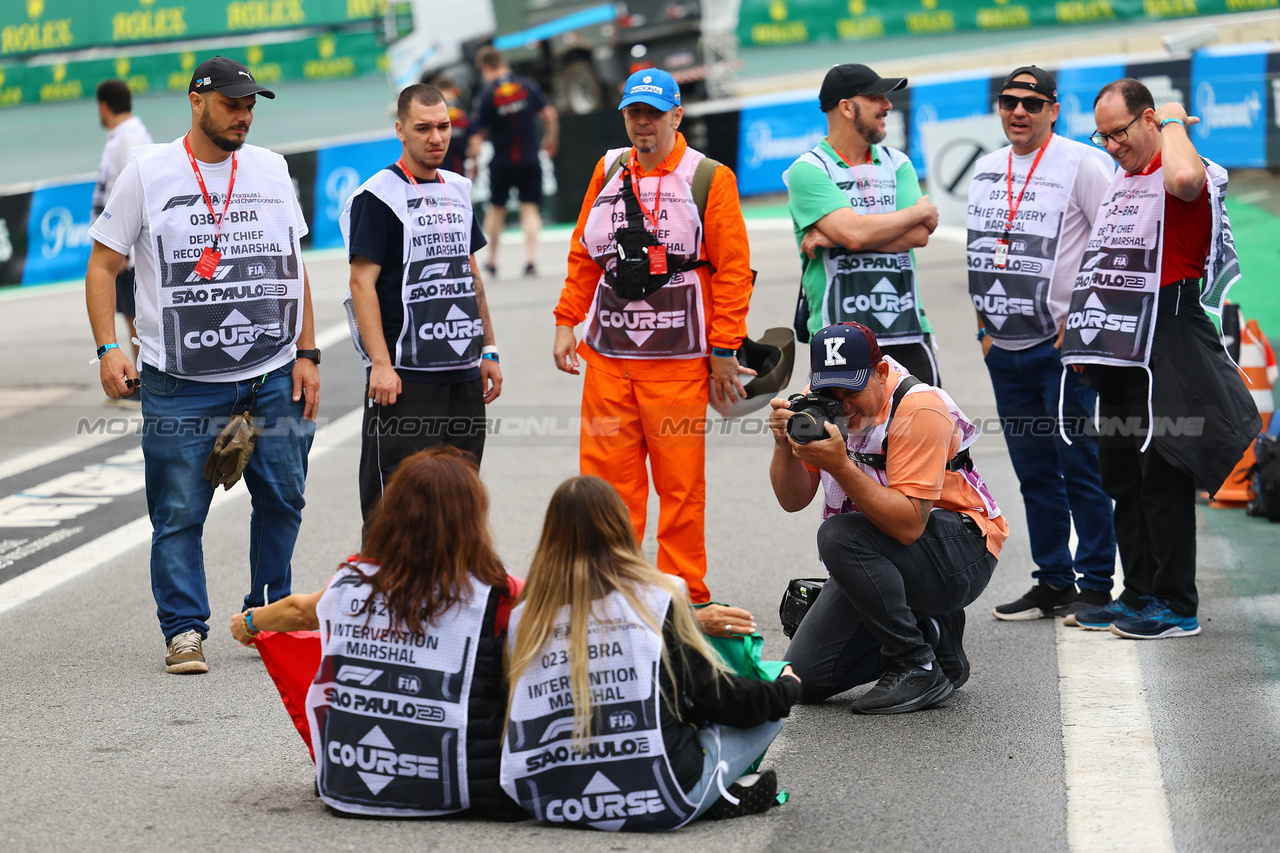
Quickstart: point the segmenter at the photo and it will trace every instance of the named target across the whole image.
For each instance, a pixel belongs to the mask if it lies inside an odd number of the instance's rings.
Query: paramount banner
[[[53,51],[67,51],[95,47],[186,40],[287,29],[332,27],[367,22],[382,16],[386,0],[206,0],[197,4],[179,0],[6,0],[0,4],[0,57],[9,58]]]
[[[153,92],[185,92],[199,58],[212,51],[199,54],[185,51],[51,64],[0,64],[0,108],[92,98],[98,82],[111,78],[124,79],[135,96]],[[218,52],[247,66],[261,84],[268,85],[285,80],[331,80],[385,72],[385,52],[378,46],[374,32],[328,34],[292,41],[222,48]]]
[[[742,45],[798,44],[814,41],[860,41],[900,35],[922,35],[968,31],[1007,30],[1135,20],[1159,20],[1272,9],[1280,5],[1280,0],[839,0],[837,0],[742,0],[737,34]]]

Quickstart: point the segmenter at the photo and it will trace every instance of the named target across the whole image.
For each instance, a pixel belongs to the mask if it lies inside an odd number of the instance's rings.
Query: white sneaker
[[[193,629],[174,636],[168,643],[165,664],[166,672],[177,674],[189,674],[208,673],[208,668],[202,649],[202,638],[198,631]]]

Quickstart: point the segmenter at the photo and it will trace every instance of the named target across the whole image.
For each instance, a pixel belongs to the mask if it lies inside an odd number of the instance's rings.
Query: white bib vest
[[[690,802],[674,779],[661,730],[659,674],[663,636],[649,627],[620,593],[614,592],[594,604],[588,623],[588,647],[593,716],[592,737],[585,753],[577,751],[572,744],[574,711],[569,662],[570,610],[562,607],[555,629],[540,654],[512,687],[511,714],[503,749],[501,783],[504,790],[540,822],[585,824],[605,831],[674,829],[690,820],[699,804]],[[671,604],[671,595],[652,588],[643,597],[651,613],[663,617]],[[509,642],[514,642],[524,607],[520,604],[511,615]]]
[[[1129,175],[1119,169],[1108,187],[1085,252],[1070,303],[1062,349],[1063,364],[1086,362],[1119,366],[1147,367],[1155,331],[1156,307],[1161,284],[1166,190],[1161,166],[1148,175]]]
[[[632,358],[694,358],[707,356],[705,309],[701,284],[696,270],[675,272],[668,283],[645,299],[629,301],[621,298],[601,274],[587,317],[584,342],[604,356]],[[638,179],[639,200],[652,214],[660,181],[662,192],[657,211],[658,229],[645,216],[645,225],[666,248],[668,268],[673,270],[699,259],[703,243],[703,228],[692,191],[693,174],[704,155],[689,147],[674,171],[662,177],[650,176]],[[626,214],[621,195],[623,169],[619,169],[604,185],[587,218],[581,243],[602,269],[611,269],[617,264],[614,231],[626,225]],[[619,159],[629,156],[630,148],[607,151],[604,159],[606,171]]]
[[[159,315],[160,370],[180,376],[230,379],[270,371],[288,362],[301,329],[303,291],[299,223],[294,222],[295,195],[287,167],[281,155],[249,144],[237,151],[238,171],[217,248],[222,255],[210,281],[199,277],[194,270],[205,246],[212,248],[217,226],[198,184],[180,138],[172,143],[134,148],[133,155],[139,164],[156,261],[155,281],[137,281],[137,288],[155,288]],[[221,217],[225,199],[221,193],[209,194],[215,211]]]
[[[412,636],[399,625],[392,625],[380,597],[370,613],[358,613],[372,590],[351,568],[342,568],[324,592],[316,608],[321,627],[322,662],[306,699],[320,795],[327,804],[341,811],[368,815],[431,816],[462,811],[470,806],[467,766],[468,706],[478,643],[491,588],[473,577],[471,598],[432,619],[423,636]],[[377,572],[377,566],[363,563],[358,567],[367,575]]]
[[[944,390],[922,382],[909,389],[904,397],[919,392],[932,391],[939,395],[961,432],[961,451],[968,449],[978,438],[980,430],[961,410]],[[834,477],[825,470],[820,470],[820,477],[824,495],[823,520],[843,513],[859,511]],[[880,454],[889,424],[887,420],[862,433],[850,433],[846,443],[851,455],[857,453]],[[982,499],[984,505],[981,509],[985,518],[996,518],[1002,513],[975,467],[970,470],[962,469],[956,472],[966,479]],[[888,472],[854,460],[856,466],[881,486],[888,487]],[[908,371],[889,356],[882,356],[900,379],[909,375]]]
[[[968,194],[968,244],[969,294],[991,338],[1012,343],[1044,341],[1058,331],[1048,302],[1065,219],[1078,171],[1084,158],[1091,155],[1085,146],[1054,135],[1028,182],[1028,165],[1014,161],[1010,171],[1010,146],[980,158]],[[1008,230],[1008,254],[1003,267],[997,266],[996,244]],[[1018,206],[1011,226],[1007,217],[1014,204]],[[1009,190],[1011,171],[1012,197]]]
[[[923,335],[914,268],[910,252],[888,253],[835,248],[825,250],[823,261],[827,284],[822,305],[823,327],[852,320],[872,328],[882,346],[921,342]],[[801,155],[800,160],[821,167],[847,197],[854,211],[860,215],[893,213],[897,208],[897,168],[907,158],[902,152],[879,145],[880,162],[845,166],[819,146]]]
[[[345,244],[349,251],[352,201],[361,193],[369,192],[389,207],[404,226],[401,297],[404,307],[404,320],[396,341],[387,341],[394,368],[427,371],[446,371],[478,366],[485,336],[469,260],[473,213],[470,197],[471,182],[462,176],[442,169],[436,171],[443,181],[421,182],[415,187],[390,169],[382,169],[364,183],[348,200],[338,221]],[[360,336],[349,289],[345,301],[353,342],[367,365],[371,362]]]

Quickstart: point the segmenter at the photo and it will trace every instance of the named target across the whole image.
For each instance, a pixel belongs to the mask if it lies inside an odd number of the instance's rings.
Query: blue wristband
[[[988,332],[984,326],[977,331],[976,336],[976,340],[980,341],[988,336]]]
[[[717,347],[712,347],[712,355],[716,357],[729,358],[734,358],[737,354],[736,350],[732,349]]]
[[[254,637],[261,632],[253,627],[252,617],[253,607],[244,612],[246,632],[251,638]]]
[[[100,359],[110,350],[119,348],[117,343],[111,343],[98,347],[96,352],[99,359]]]
[[[1172,117],[1162,120],[1161,125],[1160,124],[1161,130],[1167,124],[1172,122],[1181,125],[1185,128],[1186,126],[1184,121],[1175,117]]]
[[[481,358],[487,360],[491,360],[495,362],[500,362],[500,360],[497,352],[489,352],[481,354]]]

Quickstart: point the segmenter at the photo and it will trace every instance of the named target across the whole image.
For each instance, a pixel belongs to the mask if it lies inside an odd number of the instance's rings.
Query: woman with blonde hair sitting
[[[737,779],[768,748],[800,693],[800,683],[788,666],[776,683],[729,675],[697,626],[682,582],[650,565],[642,556],[626,508],[616,491],[602,479],[586,476],[567,480],[553,494],[525,588],[511,616],[509,680],[513,686],[500,775],[504,789],[539,821],[582,824],[608,830],[664,830],[677,828],[701,815],[728,817],[764,811],[773,803],[777,782],[773,770]]]
[[[424,450],[401,462],[388,483],[379,508],[367,526],[361,554],[347,560],[324,588],[310,594],[296,594],[232,617],[231,632],[244,643],[263,631],[321,630],[321,664],[305,699],[320,797],[338,813],[391,817],[423,817],[461,814],[507,820],[525,817],[498,785],[500,744],[507,694],[502,655],[514,583],[494,551],[487,524],[488,498],[473,458],[451,446]]]

